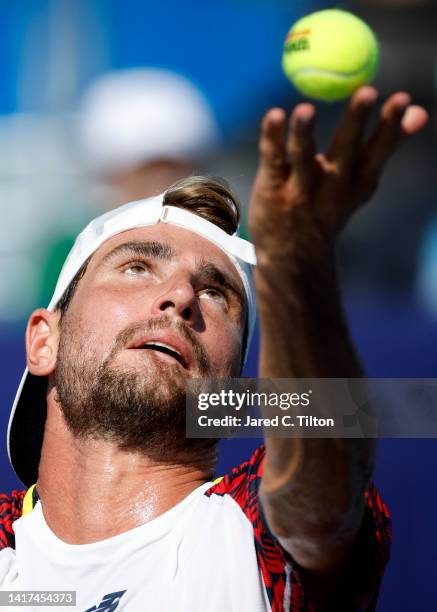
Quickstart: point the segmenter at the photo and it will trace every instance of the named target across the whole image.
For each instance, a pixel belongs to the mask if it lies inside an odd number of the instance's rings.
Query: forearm
[[[295,439],[267,438],[266,442],[267,452],[261,495],[270,526],[296,560],[306,569],[323,570],[335,566],[346,554],[361,524],[364,508],[363,492],[370,478],[373,464],[373,442],[368,440],[346,439]],[[349,335],[342,308],[336,277],[334,259],[330,251],[323,257],[304,262],[295,257],[257,270],[256,282],[260,320],[260,378],[358,378],[363,374]],[[329,413],[329,404],[323,408]]]
[[[261,378],[357,378],[362,376],[362,368],[351,340],[343,312],[338,286],[334,257],[331,247],[325,250],[319,249],[316,257],[303,259],[297,252],[291,255],[284,254],[278,262],[271,259],[255,271],[255,278],[260,326],[260,351],[259,374]]]
[[[364,511],[364,492],[371,475],[373,464],[373,440],[295,438],[291,439],[266,438],[266,457],[260,495],[270,528],[297,563],[307,570],[322,571],[333,569],[345,560],[361,525]]]

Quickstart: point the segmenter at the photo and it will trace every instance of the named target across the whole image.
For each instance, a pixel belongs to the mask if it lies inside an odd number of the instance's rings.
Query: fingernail
[[[314,117],[315,116],[307,116],[306,115],[298,117],[298,123],[303,126],[307,126],[308,125],[313,121]]]
[[[402,99],[398,102],[397,106],[397,110],[401,115],[406,110],[411,103],[411,98],[408,94],[404,94]]]

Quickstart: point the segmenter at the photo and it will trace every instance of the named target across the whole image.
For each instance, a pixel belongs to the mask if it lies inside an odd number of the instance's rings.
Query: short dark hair
[[[167,190],[164,197],[164,205],[179,207],[189,211],[215,224],[227,233],[231,235],[236,232],[240,219],[240,203],[224,179],[216,177],[193,176],[177,181]],[[67,311],[79,284],[85,273],[92,257],[92,254],[82,265],[68,286],[55,308],[61,312],[61,320]]]
[[[92,256],[90,256],[82,265],[70,283],[62,296],[58,302],[56,308],[61,314],[61,321],[66,313],[76,291],[80,280],[81,280],[85,273],[90,261]]]

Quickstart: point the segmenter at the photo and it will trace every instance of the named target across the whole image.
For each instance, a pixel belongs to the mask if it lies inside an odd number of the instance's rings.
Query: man
[[[77,590],[77,610],[219,611],[294,610],[373,610],[388,552],[390,529],[387,510],[370,482],[373,461],[372,446],[367,440],[271,439],[244,464],[218,481],[211,482],[216,456],[215,441],[185,439],[185,381],[190,378],[239,376],[254,322],[253,295],[248,265],[255,261],[250,246],[235,235],[239,211],[231,193],[222,184],[206,179],[186,179],[155,200],[131,204],[94,221],[79,238],[63,269],[50,307],[31,314],[26,335],[28,371],[19,390],[9,429],[9,451],[14,468],[30,491],[2,497],[3,549],[0,553],[1,588]],[[312,136],[316,109],[307,103],[295,108],[286,137],[285,112],[273,108],[263,119],[260,142],[261,159],[251,202],[249,222],[257,257],[255,282],[261,333],[260,374],[263,378],[360,377],[361,370],[344,322],[336,283],[333,256],[335,237],[354,211],[373,193],[384,163],[402,137],[419,131],[427,121],[425,110],[411,105],[408,94],[396,93],[382,107],[379,123],[369,141],[364,141],[365,122],[376,102],[377,91],[365,86],[353,96],[326,155],[316,154]]]

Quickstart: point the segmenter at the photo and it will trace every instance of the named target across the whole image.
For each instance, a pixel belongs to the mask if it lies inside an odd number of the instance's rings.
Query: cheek
[[[93,344],[95,351],[105,358],[110,351],[117,335],[121,331],[131,324],[134,319],[133,312],[135,310],[132,305],[119,299],[112,299],[106,294],[101,296],[98,290],[82,302],[77,318],[82,335],[85,338],[88,345]]]
[[[223,374],[229,375],[231,372],[234,376],[238,374],[242,348],[241,343],[241,332],[240,327],[230,323],[222,324],[211,327],[204,341],[204,345],[210,358],[212,364],[216,370]]]

